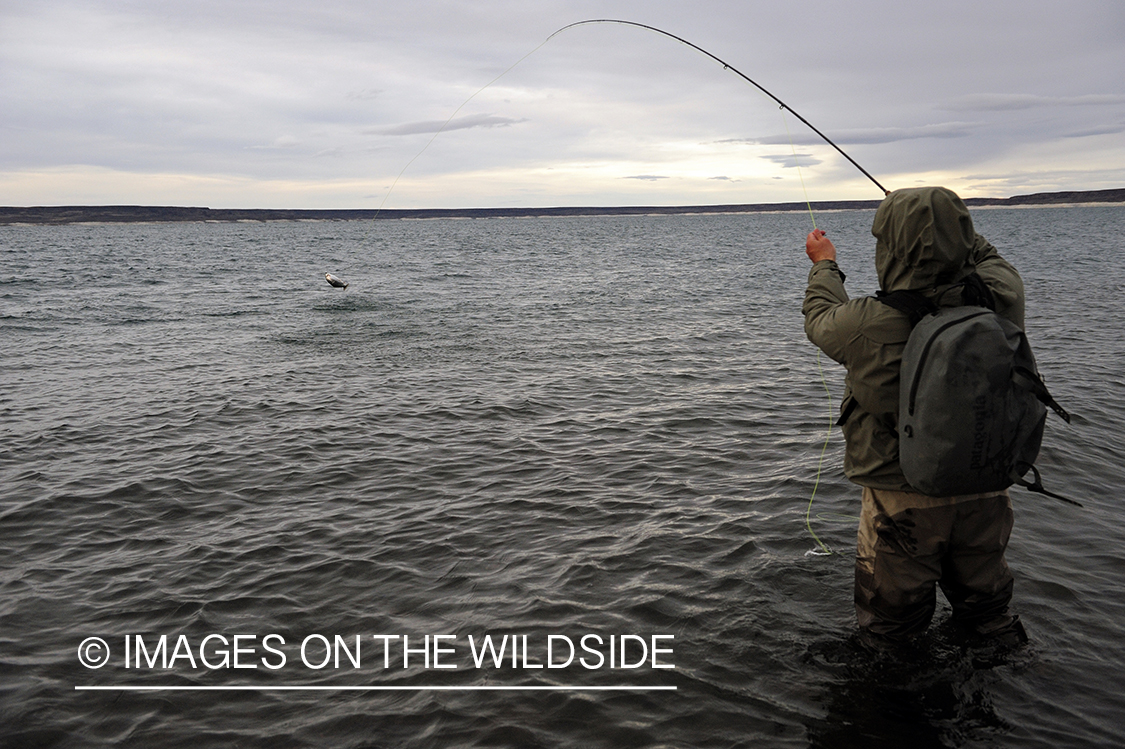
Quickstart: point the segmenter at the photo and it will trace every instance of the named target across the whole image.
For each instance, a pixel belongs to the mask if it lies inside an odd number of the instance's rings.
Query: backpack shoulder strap
[[[900,311],[907,315],[913,328],[925,315],[938,311],[938,305],[919,292],[911,290],[901,290],[890,292],[879,290],[874,297],[879,301]],[[963,305],[984,307],[995,312],[996,307],[992,292],[980,276],[973,272],[955,285],[962,288]]]
[[[925,315],[938,311],[937,305],[921,293],[916,291],[902,290],[887,292],[879,290],[874,297],[879,301],[906,314],[910,321],[912,329]]]
[[[977,273],[973,272],[960,282],[963,288],[962,295],[964,305],[984,307],[996,312],[995,300],[991,290]]]

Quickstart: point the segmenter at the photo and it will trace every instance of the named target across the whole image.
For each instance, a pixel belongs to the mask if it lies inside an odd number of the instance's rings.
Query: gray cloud
[[[1070,138],[1076,138],[1110,134],[1116,134],[1125,132],[1125,124],[1116,124],[1099,127],[1073,131],[1064,134],[1063,137]]]
[[[524,119],[516,119],[485,114],[474,114],[446,121],[437,120],[408,123],[388,128],[372,131],[377,134],[396,136],[443,132],[465,129],[481,128],[504,127],[528,121]]]
[[[808,154],[781,154],[767,155],[760,157],[775,163],[785,168],[806,167],[817,165],[824,162],[820,159],[815,158]]]
[[[639,180],[644,181],[655,181],[669,179],[669,176],[659,175],[633,175],[624,177],[623,179]]]
[[[836,143],[843,145],[870,144],[881,144],[926,138],[959,138],[971,136],[983,124],[968,122],[948,122],[917,126],[834,130],[825,134]],[[794,134],[775,135],[756,138],[730,139],[717,141],[721,143],[741,143],[753,145],[820,145],[826,142],[812,131]]]
[[[1125,103],[1125,95],[1109,94],[1093,94],[1073,96],[1053,96],[1021,94],[978,93],[966,95],[942,106],[943,109],[957,111],[1008,111],[1029,109],[1035,107],[1058,107],[1116,105]]]
[[[1125,183],[1125,168],[1113,166],[1107,169],[1049,169],[1030,171],[1015,171],[1008,173],[989,173],[967,174],[962,177],[967,181],[979,181],[983,185],[1001,185],[1007,195],[1075,189],[1067,186],[1080,179],[1083,189],[1091,190],[1116,188]]]

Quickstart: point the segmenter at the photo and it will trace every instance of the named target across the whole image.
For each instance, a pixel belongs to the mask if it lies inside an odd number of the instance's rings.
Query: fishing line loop
[[[817,364],[823,385],[828,398],[829,414],[828,426],[817,467],[817,471],[813,489],[806,511],[806,527],[809,533],[820,547],[820,551],[814,549],[806,552],[806,556],[821,556],[834,554],[816,534],[811,525],[811,510],[820,482],[824,458],[828,447],[834,423],[831,394],[821,362],[820,351],[817,351]]]

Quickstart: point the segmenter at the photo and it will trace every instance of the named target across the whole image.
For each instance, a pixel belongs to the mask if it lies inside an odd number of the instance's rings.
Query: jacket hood
[[[926,289],[956,281],[974,270],[972,256],[976,235],[968,209],[955,193],[943,187],[921,187],[894,191],[884,199],[877,210],[871,232],[876,238],[876,268],[881,289],[886,291]]]

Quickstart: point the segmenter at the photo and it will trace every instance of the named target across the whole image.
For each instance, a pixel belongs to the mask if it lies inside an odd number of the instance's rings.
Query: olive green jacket
[[[878,489],[913,491],[899,467],[897,430],[900,362],[911,327],[906,315],[871,296],[850,300],[844,286],[844,275],[833,260],[821,260],[812,266],[802,309],[808,339],[848,370],[841,414],[848,414],[843,426],[846,443],[844,466],[846,477],[858,484]],[[920,290],[942,307],[962,304],[958,281],[975,270],[992,292],[998,313],[1024,328],[1024,293],[1022,280],[1014,267],[1002,258],[990,243],[974,231],[968,210],[955,194],[943,188],[918,188],[892,192],[878,208],[871,233],[876,237],[876,264],[881,288],[887,292],[901,289]]]

